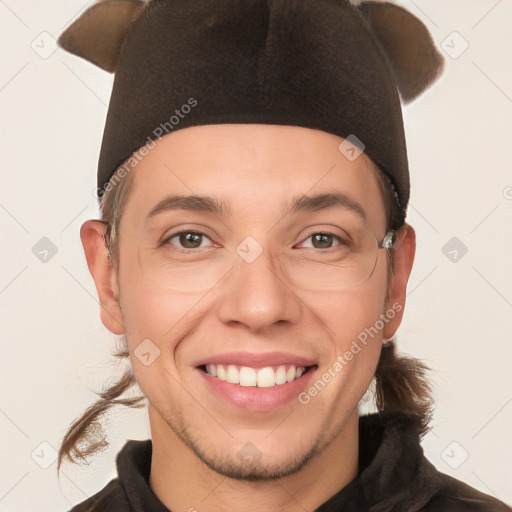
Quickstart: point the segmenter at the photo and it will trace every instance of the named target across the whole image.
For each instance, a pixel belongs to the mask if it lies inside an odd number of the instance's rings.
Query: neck
[[[343,429],[321,452],[314,457],[298,472],[276,480],[255,482],[231,479],[217,473],[206,466],[175,434],[153,408],[149,406],[153,450],[149,485],[162,503],[171,511],[200,512],[204,510],[211,512],[219,512],[231,509],[249,512],[264,510],[271,512],[291,512],[309,510],[314,510],[338,492],[357,476],[358,468],[358,409],[352,414]]]

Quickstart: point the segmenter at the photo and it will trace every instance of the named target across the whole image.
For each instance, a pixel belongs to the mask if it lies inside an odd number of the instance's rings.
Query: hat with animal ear
[[[293,125],[322,130],[348,140],[361,149],[387,174],[394,186],[404,216],[409,197],[410,184],[401,106],[421,94],[440,74],[444,63],[425,25],[408,11],[391,3],[378,1],[352,2],[344,0],[152,0],[145,2],[130,0],[104,0],[92,6],[67,28],[58,41],[62,47],[115,75],[100,154],[97,183],[99,196],[105,191],[115,170],[136,151],[154,140],[183,128],[205,124],[242,123]]]

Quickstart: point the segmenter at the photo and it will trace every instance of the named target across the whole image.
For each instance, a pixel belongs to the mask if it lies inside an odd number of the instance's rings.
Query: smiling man
[[[225,477],[235,480],[220,486],[207,510],[248,510],[257,498],[258,510],[295,510],[298,503],[312,511],[355,477],[357,470],[357,405],[372,380],[382,345],[378,340],[364,348],[315,399],[303,405],[296,398],[349,349],[353,339],[395,302],[402,303],[414,246],[413,231],[404,229],[399,239],[401,272],[397,275],[387,302],[387,255],[378,256],[377,241],[385,236],[385,209],[376,169],[365,156],[351,163],[338,151],[339,137],[306,128],[257,125],[213,125],[184,129],[162,140],[133,171],[133,182],[119,227],[119,290],[111,287],[112,272],[104,258],[103,225],[92,220],[82,228],[82,238],[103,307],[103,320],[111,331],[127,335],[132,353],[143,339],[149,353],[155,344],[159,355],[147,366],[135,357],[132,370],[148,401],[153,443],[150,486],[170,510],[185,510],[198,504],[195,497],[208,495]],[[384,335],[392,335],[399,322],[399,314],[386,327]],[[309,490],[303,482],[317,480]],[[120,308],[113,299],[119,292]],[[342,292],[347,280],[352,286]],[[282,478],[281,486],[272,480]]]
[[[404,222],[410,188],[400,103],[415,98],[434,80],[443,65],[424,26],[408,12],[391,4],[366,2],[356,5],[339,0],[246,0],[206,1],[165,0],[152,2],[102,2],[89,9],[60,37],[61,46],[116,74],[97,173],[102,219],[86,221],[80,235],[101,304],[101,320],[111,332],[124,337],[132,369],[71,427],[61,446],[58,462],[91,454],[103,444],[91,435],[102,413],[117,402],[138,407],[142,398],[118,398],[136,382],[147,401],[152,440],[127,442],[117,458],[118,477],[72,511],[259,511],[461,511],[508,510],[507,506],[436,470],[423,455],[419,441],[428,423],[431,401],[422,363],[395,355],[393,339],[404,313],[406,288],[415,253],[415,231]],[[378,413],[360,417],[358,405],[375,382]]]

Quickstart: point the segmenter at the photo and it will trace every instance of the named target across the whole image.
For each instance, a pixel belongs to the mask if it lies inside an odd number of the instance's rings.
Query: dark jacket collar
[[[420,441],[419,431],[406,415],[399,414],[380,413],[359,417],[359,471],[356,478],[319,508],[317,512],[332,512],[340,510],[353,511],[369,510],[376,512],[403,510],[414,512],[421,509],[443,485],[443,477],[424,456]]]
[[[419,434],[404,415],[378,413],[359,417],[359,472],[356,478],[316,510],[322,512],[371,510],[377,512],[402,509],[399,504],[408,504],[406,509],[411,512],[421,509],[443,484],[441,475],[424,456],[419,441]],[[153,492],[148,484],[151,463],[152,449],[152,440],[139,441],[129,440],[117,457],[117,469],[120,482],[134,511],[169,512]]]

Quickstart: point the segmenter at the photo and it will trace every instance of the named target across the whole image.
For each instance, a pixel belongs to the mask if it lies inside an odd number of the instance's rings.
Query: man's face
[[[368,337],[349,361],[333,366],[380,317],[386,310],[387,264],[385,251],[381,249],[374,272],[365,282],[345,290],[311,288],[296,285],[272,257],[273,248],[296,250],[301,243],[320,252],[308,237],[319,232],[337,233],[344,223],[370,230],[379,241],[385,234],[385,208],[375,171],[365,154],[350,162],[337,148],[342,139],[324,132],[296,127],[264,125],[211,125],[183,129],[163,138],[134,169],[134,182],[120,225],[119,295],[123,321],[135,377],[148,400],[151,426],[181,439],[211,468],[224,475],[241,478],[265,478],[291,474],[340,435],[372,380],[382,346],[382,332]],[[310,369],[299,379],[270,387],[240,386],[207,374],[199,363],[236,361],[249,380],[264,366],[285,366],[287,376],[295,358]],[[170,195],[207,196],[227,205],[232,214],[186,209],[169,209],[147,218],[154,206]],[[292,199],[324,193],[341,193],[361,206],[367,219],[348,206],[285,213]],[[170,236],[182,230],[205,233],[196,245],[182,246],[183,238]],[[230,271],[219,273],[219,279],[205,289],[206,277],[215,265]],[[202,255],[179,255],[179,265],[173,263],[177,250],[197,246]],[[258,246],[264,250],[251,263],[240,257],[237,248],[258,253]],[[307,391],[329,371],[332,379],[315,393]],[[146,344],[141,359],[133,354],[144,340]],[[239,245],[249,237],[252,245]]]

